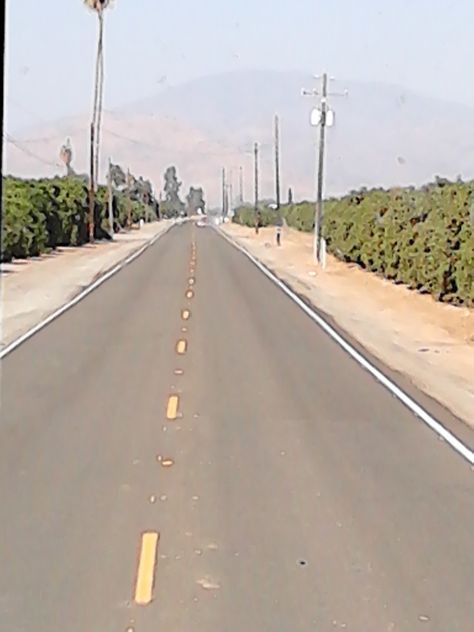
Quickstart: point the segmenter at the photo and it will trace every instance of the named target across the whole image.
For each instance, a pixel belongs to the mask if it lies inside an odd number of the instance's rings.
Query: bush
[[[2,194],[3,218],[1,240],[1,261],[9,261],[14,258],[24,258],[37,255],[62,246],[76,246],[84,244],[87,240],[88,202],[88,187],[82,178],[73,176],[34,180],[26,180],[8,176],[2,178],[3,187]],[[108,194],[106,186],[99,186],[96,197],[95,212],[95,237],[100,239],[108,236]],[[148,206],[141,202],[132,200],[132,221],[136,222],[142,219],[156,219],[156,203]],[[127,206],[123,192],[114,191],[114,221],[123,226],[127,217]]]
[[[255,211],[253,207],[243,206],[236,209],[232,221],[236,223],[251,227],[255,227]],[[260,227],[264,227],[275,224],[278,217],[277,211],[263,207],[259,209],[260,215]]]
[[[437,177],[435,181],[419,189],[409,188],[377,189],[355,191],[345,197],[325,201],[322,231],[327,243],[328,251],[343,261],[352,263],[416,290],[432,294],[436,299],[457,304],[473,305],[474,301],[474,182],[466,183],[460,182],[452,183]],[[282,213],[288,225],[299,230],[310,232],[314,230],[314,203],[303,202],[282,206]],[[253,226],[253,211],[248,209],[241,212],[237,221]]]

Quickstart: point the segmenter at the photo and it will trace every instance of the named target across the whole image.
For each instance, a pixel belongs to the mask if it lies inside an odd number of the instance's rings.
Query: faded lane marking
[[[194,294],[193,290],[189,289],[190,290],[187,290],[186,294],[186,298],[190,299],[193,298]]]
[[[142,536],[135,591],[134,602],[139,605],[147,605],[152,601],[154,584],[155,570],[159,537],[159,532],[144,532]]]
[[[183,339],[182,339],[177,342],[176,349],[177,353],[183,355],[181,354],[185,354],[187,349],[187,341]]]
[[[176,419],[178,411],[179,403],[179,397],[176,395],[171,395],[168,400],[167,408],[166,413],[166,417],[171,420]]]
[[[181,369],[175,369],[174,372],[175,375],[183,375],[184,373],[185,372]]]
[[[194,277],[190,277],[188,281],[189,285],[191,286],[195,284],[195,279]]]
[[[160,461],[162,466],[162,467],[167,468],[172,467],[174,464],[174,460],[171,458],[165,458]]]
[[[183,310],[182,311],[182,318],[183,320],[187,320],[189,319],[191,314],[189,310],[185,309]]]

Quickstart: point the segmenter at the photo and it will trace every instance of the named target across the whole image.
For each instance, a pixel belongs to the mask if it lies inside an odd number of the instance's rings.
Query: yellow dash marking
[[[187,341],[183,339],[179,340],[176,346],[176,350],[178,354],[183,354],[186,352],[187,348]]]
[[[139,605],[147,605],[152,601],[153,597],[154,578],[159,538],[159,532],[147,532],[142,534],[140,553],[136,583],[134,601]]]
[[[189,289],[186,293],[186,298],[190,299],[193,298],[194,294],[193,290]]]
[[[186,309],[182,311],[182,316],[183,320],[188,320],[190,318],[190,314],[191,315],[189,310]]]
[[[179,403],[179,397],[176,395],[171,395],[168,400],[166,415],[168,419],[174,420],[177,416]]]

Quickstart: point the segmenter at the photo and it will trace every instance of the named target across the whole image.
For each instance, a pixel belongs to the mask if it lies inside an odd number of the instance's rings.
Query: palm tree
[[[98,177],[99,161],[100,135],[100,131],[102,115],[104,70],[103,51],[104,19],[104,11],[109,5],[112,0],[83,0],[85,5],[90,9],[96,12],[99,24],[96,59],[93,107],[93,112],[90,131],[90,177],[89,200],[89,239],[92,243],[94,239],[94,219],[95,197],[96,178]]]

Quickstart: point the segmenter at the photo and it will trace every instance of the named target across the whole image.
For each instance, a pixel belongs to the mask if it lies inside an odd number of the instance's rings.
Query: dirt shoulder
[[[26,260],[17,260],[11,263],[1,265],[1,309],[0,350],[64,304],[100,276],[105,273],[155,237],[168,229],[171,221],[162,221],[146,225],[123,234],[118,234],[112,243],[102,242],[75,248],[61,248],[51,254]]]
[[[385,364],[407,376],[416,386],[445,406],[474,428],[474,310],[446,305],[380,278],[353,265],[343,263],[328,255],[326,271],[320,271],[314,263],[312,256],[312,236],[287,228],[283,228],[281,248],[276,246],[275,228],[261,229],[258,237],[252,229],[232,224],[225,224],[221,228],[301,294],[306,296],[312,303],[331,316],[345,330]]]

